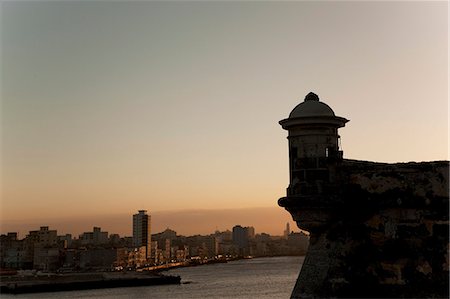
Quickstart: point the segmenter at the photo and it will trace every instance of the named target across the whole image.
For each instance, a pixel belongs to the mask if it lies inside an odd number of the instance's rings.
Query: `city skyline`
[[[256,234],[254,227],[250,226],[243,227],[237,223],[223,231],[218,230],[204,235],[181,235],[175,231],[168,228],[160,232],[151,232],[151,216],[144,210],[139,210],[137,214],[132,215],[132,236],[121,236],[115,232],[108,232],[97,226],[76,236],[60,231],[56,227],[42,226],[37,229],[30,230],[24,237],[16,232],[1,233],[0,267],[10,273],[18,273],[18,271],[46,271],[63,273],[85,271],[135,271],[139,269],[145,271],[154,271],[176,267],[222,262],[251,257],[298,255],[304,255],[309,242],[309,234],[291,232],[285,233],[281,236],[272,236],[263,232]]]
[[[116,225],[111,219],[145,208],[153,215],[185,214],[195,220],[195,210],[222,217],[222,223],[230,223],[239,209],[251,215],[254,227],[275,226],[281,232],[290,215],[277,205],[277,199],[285,195],[288,179],[288,147],[285,133],[278,124],[310,91],[314,92],[339,115],[351,120],[340,132],[344,158],[386,162],[448,160],[448,2],[287,2],[283,3],[225,2],[25,2],[3,1],[1,5],[2,120],[1,153],[1,232],[5,233],[15,224],[30,227],[39,222],[43,225],[70,220],[75,230],[82,230],[84,221],[106,228]],[[273,211],[258,215],[262,208]]]
[[[50,225],[44,223],[32,225],[29,229],[23,229],[19,230],[12,227],[8,230],[0,233],[0,234],[5,235],[13,233],[20,239],[25,238],[31,232],[44,228],[47,230],[50,228],[55,231],[59,231],[58,236],[64,236],[69,233],[73,239],[83,238],[82,237],[87,234],[92,234],[92,231],[108,235],[116,234],[123,238],[124,237],[132,238],[133,247],[149,246],[150,242],[146,245],[138,241],[139,237],[138,238],[139,233],[135,233],[135,217],[141,217],[141,211],[133,215],[133,220],[128,228],[125,230],[123,224],[115,227],[120,227],[120,231],[113,231],[97,225],[89,224],[84,224],[85,229],[80,229],[76,232],[63,230],[58,224]],[[247,225],[242,226],[239,221],[230,225],[223,225],[219,228],[217,225],[214,230],[210,231],[204,228],[199,232],[189,233],[181,228],[181,231],[174,228],[177,226],[165,226],[161,224],[156,225],[157,229],[150,229],[150,224],[148,231],[152,235],[162,233],[167,230],[175,231],[179,236],[210,235],[219,232],[230,232],[231,234],[233,228],[238,227],[251,228],[253,236],[257,234],[268,234],[277,237],[286,237],[287,234],[300,232],[309,235],[309,233],[298,229],[297,227],[290,229],[291,220],[285,223],[284,230],[280,230],[280,228],[275,228],[267,230],[256,229],[251,223],[251,221],[243,221]],[[144,215],[148,216],[150,220],[152,215],[145,213]],[[62,227],[65,227],[65,223],[61,223]],[[198,214],[198,211],[193,212]]]
[[[225,231],[235,225],[240,224],[255,227],[256,233],[268,233],[275,236],[281,236],[288,222],[292,227],[291,231],[298,232],[300,231],[292,220],[290,216],[285,217],[287,213],[278,208],[253,208],[249,209],[201,210],[160,211],[148,214],[154,219],[152,222],[152,234],[164,231],[166,229],[171,229],[176,231],[181,235],[208,235],[217,231]],[[102,215],[104,217],[95,217],[91,218],[79,217],[71,219],[60,219],[48,221],[41,219],[37,220],[30,224],[25,221],[19,222],[10,222],[3,225],[0,234],[5,234],[9,232],[17,232],[19,236],[24,237],[29,231],[33,231],[42,226],[47,226],[77,236],[89,231],[94,227],[100,227],[105,231],[112,233],[116,233],[122,236],[133,236],[133,222],[130,217],[133,212],[129,214]],[[271,219],[280,225],[274,226],[270,221],[263,225],[254,225],[260,218]]]

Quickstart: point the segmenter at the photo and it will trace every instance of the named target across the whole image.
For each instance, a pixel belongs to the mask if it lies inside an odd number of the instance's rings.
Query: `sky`
[[[99,223],[107,231],[131,234],[131,225],[117,226],[116,216],[126,223],[137,210],[145,209],[154,214],[175,215],[153,225],[170,228],[188,234],[233,224],[254,225],[256,230],[281,234],[287,221],[293,222],[289,214],[277,205],[278,198],[285,196],[289,178],[286,132],[278,124],[312,90],[340,116],[351,120],[339,131],[345,158],[385,162],[448,160],[448,2],[267,2],[173,1],[169,2],[43,1],[1,1],[1,233],[20,229],[21,234],[49,223],[66,232],[78,233]],[[237,211],[272,210],[246,223],[246,216]],[[216,225],[210,216],[220,210],[226,219]],[[175,224],[176,217],[185,217],[184,224]],[[186,223],[198,224],[187,229]]]

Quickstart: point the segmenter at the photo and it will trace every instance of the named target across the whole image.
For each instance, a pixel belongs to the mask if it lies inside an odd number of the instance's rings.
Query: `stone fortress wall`
[[[333,112],[325,111],[322,106],[315,110],[310,108],[307,114],[298,111],[301,103],[287,119],[280,122],[289,132],[290,154],[290,183],[286,197],[279,199],[279,205],[289,211],[299,227],[310,232],[310,245],[300,274],[292,294],[293,298],[448,298],[449,294],[449,161],[389,164],[343,159],[338,147],[337,127],[343,127],[347,121],[341,117],[338,124]],[[322,143],[315,146],[311,132],[320,135],[315,140]],[[310,95],[304,100],[318,102],[318,97]],[[335,129],[334,137],[326,134]]]

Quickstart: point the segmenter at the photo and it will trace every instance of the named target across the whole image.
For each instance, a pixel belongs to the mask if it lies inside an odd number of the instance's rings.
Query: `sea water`
[[[289,298],[300,270],[304,257],[272,257],[268,258],[258,258],[241,260],[223,263],[173,269],[162,273],[181,276],[181,285],[143,286],[137,287],[102,289],[47,293],[40,293],[16,295],[1,294],[1,298],[82,298],[147,298],[170,299],[181,298],[185,299],[212,298],[236,298],[240,299],[261,298]]]

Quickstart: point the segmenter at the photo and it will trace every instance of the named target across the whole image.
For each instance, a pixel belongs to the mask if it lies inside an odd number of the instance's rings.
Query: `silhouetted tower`
[[[139,210],[138,213],[133,215],[133,245],[137,247],[146,246],[146,257],[148,260],[151,256],[151,218],[146,212],[146,210]]]
[[[241,225],[237,225],[233,227],[232,232],[232,240],[234,244],[238,247],[240,256],[241,255],[247,255],[248,251],[249,239],[249,234],[248,227],[242,227]]]
[[[291,233],[289,221],[288,223],[287,221],[285,231],[284,230],[284,235],[285,239],[287,239],[290,233]]]
[[[303,102],[298,105],[293,109],[288,118],[280,121],[281,126],[289,132],[288,136],[289,144],[289,161],[290,183],[287,192],[287,197],[302,195],[309,195],[326,193],[328,186],[334,182],[334,175],[333,166],[337,161],[342,160],[343,155],[339,148],[339,141],[338,128],[343,127],[348,120],[344,118],[336,116],[331,108],[326,104],[319,101],[319,97],[311,91],[305,98]]]

